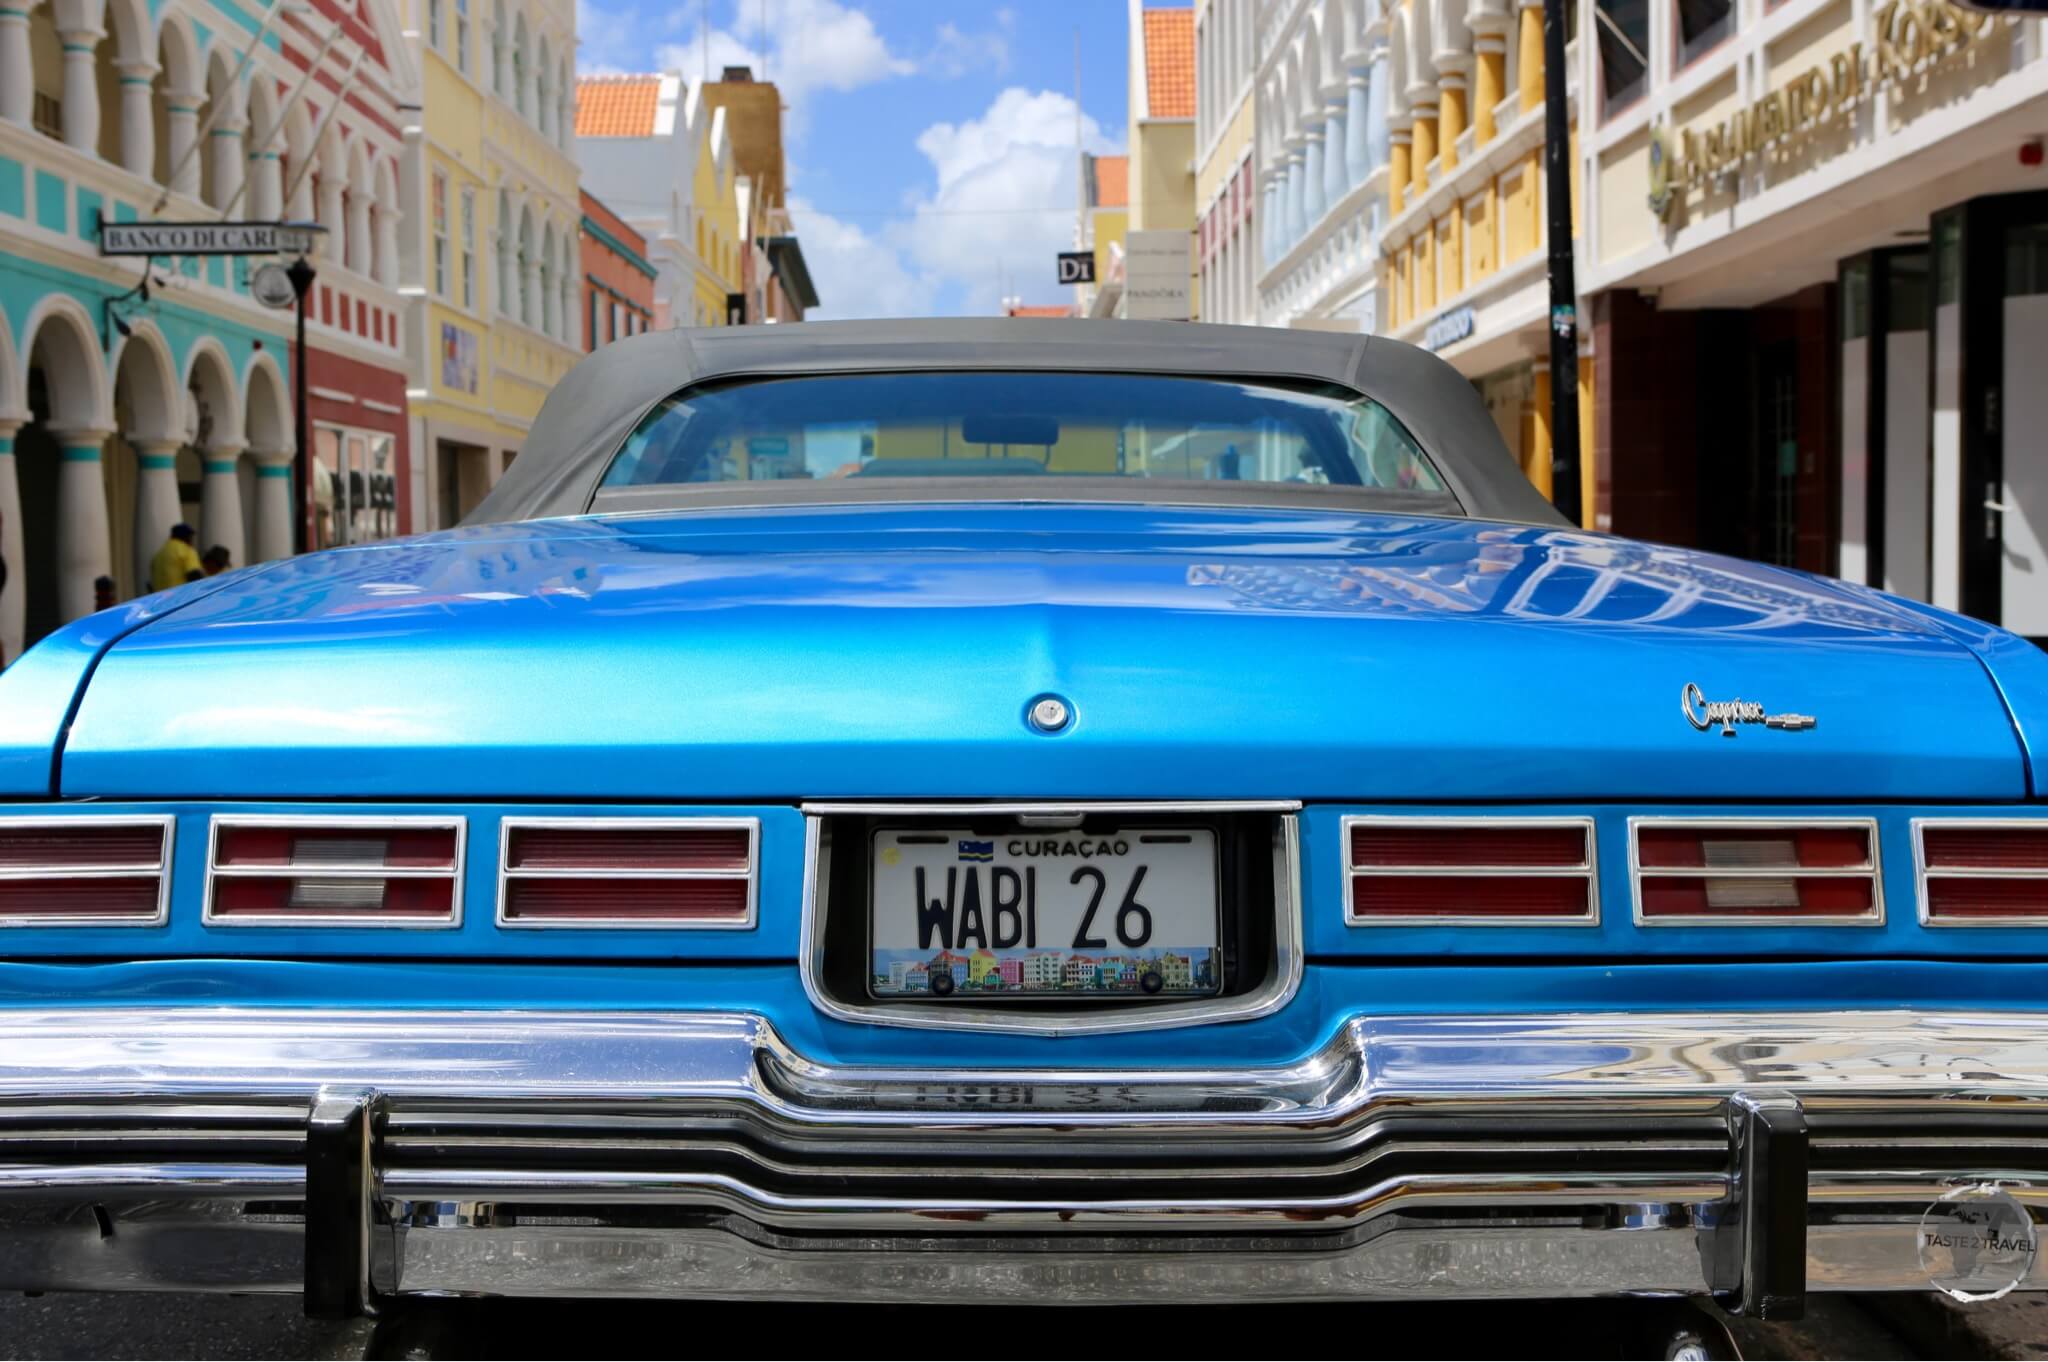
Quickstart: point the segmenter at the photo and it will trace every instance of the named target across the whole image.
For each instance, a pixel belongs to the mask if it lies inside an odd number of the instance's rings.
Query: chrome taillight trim
[[[503,929],[524,930],[676,931],[681,930],[744,931],[757,926],[760,858],[760,819],[749,816],[607,817],[507,817],[500,820],[496,899],[496,925]],[[748,888],[744,916],[734,919],[704,920],[651,920],[636,918],[521,919],[507,916],[507,884],[514,879],[608,879],[641,881],[745,879]],[[740,870],[584,869],[512,870],[509,865],[511,835],[518,829],[606,831],[661,830],[744,830],[747,834],[747,866]]]
[[[153,827],[159,831],[159,854],[155,863],[118,866],[64,866],[0,868],[0,880],[75,879],[131,879],[154,875],[158,883],[156,909],[149,915],[55,914],[29,916],[0,915],[0,929],[14,928],[163,926],[168,920],[175,822],[174,815],[80,815],[72,816],[0,816],[0,827],[15,829],[49,828],[74,829],[87,825],[94,828]]]
[[[1927,884],[1931,877],[2009,880],[2048,879],[2048,871],[2019,868],[1961,868],[1931,869],[1927,863],[1923,832],[1931,826],[1939,830],[1992,830],[2015,829],[2048,832],[2048,818],[1967,818],[1926,817],[1909,820],[1915,867],[1915,892],[1918,922],[1924,927],[1948,929],[2048,926],[2048,913],[1984,918],[1940,918],[1932,916]]]
[[[1820,816],[1795,818],[1741,817],[1630,816],[1627,843],[1633,921],[1638,927],[1681,928],[1698,926],[1781,927],[1822,926],[1882,927],[1886,919],[1881,839],[1875,817]],[[1681,917],[1645,917],[1641,882],[1646,878],[1780,879],[1789,878],[1868,878],[1872,884],[1872,907],[1861,914],[1767,916],[1720,913]],[[1639,859],[1639,834],[1644,828],[1690,831],[1728,830],[1749,832],[1792,831],[1817,828],[1862,830],[1869,855],[1860,866],[1813,868],[1740,867],[1642,867]]]
[[[209,821],[202,923],[213,928],[331,926],[387,929],[444,930],[459,928],[463,922],[466,873],[467,818],[460,815],[350,815],[214,814]],[[452,829],[456,841],[452,869],[358,865],[223,867],[218,864],[218,837],[222,828],[389,829]],[[218,880],[237,878],[314,880],[327,879],[450,879],[451,899],[449,913],[433,917],[345,912],[217,915],[214,905]]]
[[[1375,929],[1424,926],[1476,926],[1498,928],[1597,927],[1601,919],[1596,822],[1591,816],[1567,815],[1495,816],[1471,815],[1348,815],[1340,820],[1344,910],[1346,926]],[[1588,887],[1586,912],[1569,916],[1517,916],[1493,914],[1441,914],[1406,916],[1359,916],[1353,902],[1356,876],[1380,878],[1489,877],[1584,879]],[[1488,829],[1573,828],[1583,832],[1583,861],[1570,866],[1438,865],[1359,866],[1353,860],[1353,829],[1360,826],[1384,828]]]

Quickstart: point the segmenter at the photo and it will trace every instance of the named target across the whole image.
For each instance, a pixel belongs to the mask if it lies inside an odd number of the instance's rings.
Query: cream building
[[[1255,286],[1259,268],[1258,227],[1253,210],[1255,177],[1253,142],[1256,102],[1253,98],[1255,0],[1197,0],[1194,13],[1196,57],[1196,248],[1200,321],[1253,324],[1259,319]]]
[[[412,0],[412,37],[421,55],[424,94],[416,123],[408,128],[406,269],[408,342],[416,385],[408,394],[414,422],[414,500],[422,527],[452,525],[477,503],[517,454],[548,391],[581,356],[578,167],[573,155],[575,11],[573,0]]]

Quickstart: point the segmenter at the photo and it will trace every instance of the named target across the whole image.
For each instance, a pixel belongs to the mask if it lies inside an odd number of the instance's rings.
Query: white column
[[[1390,129],[1388,122],[1389,98],[1389,57],[1383,46],[1375,52],[1369,69],[1366,99],[1367,120],[1365,125],[1370,169],[1376,169],[1389,161]]]
[[[1305,233],[1307,225],[1305,214],[1304,139],[1298,134],[1288,139],[1289,147],[1286,169],[1286,183],[1284,208],[1285,218],[1284,240],[1287,248],[1291,248]]]
[[[497,313],[508,316],[517,316],[516,296],[517,284],[509,233],[502,230],[495,237],[495,254],[496,266],[492,281],[492,302]]]
[[[521,290],[519,320],[531,327],[539,327],[541,314],[539,286],[539,262],[529,255],[520,261],[521,277]]]
[[[1344,156],[1347,177],[1352,185],[1363,182],[1370,174],[1373,166],[1369,133],[1371,118],[1369,110],[1370,72],[1362,56],[1349,70],[1345,90],[1346,104]]]
[[[67,28],[59,33],[63,55],[62,131],[65,144],[88,155],[97,155],[100,121],[95,56],[97,45],[105,35],[102,29],[94,28]],[[90,581],[86,594],[87,607],[91,602]]]
[[[199,109],[205,98],[204,92],[167,90],[165,96],[167,112],[167,152],[172,191],[193,198],[198,197],[201,184],[200,163],[193,149],[197,140]]]
[[[0,118],[25,127],[32,123],[34,86],[27,13],[28,0],[10,0],[0,6]]]
[[[0,559],[8,564],[8,580],[0,590],[0,668],[10,664],[20,655],[24,641],[27,568],[23,555],[20,503],[14,453],[14,436],[21,423],[11,419],[0,421]]]
[[[373,246],[370,225],[369,196],[359,189],[351,189],[347,196],[345,216],[346,226],[344,249],[345,262],[348,268],[358,274],[367,277],[371,274]]]
[[[1347,161],[1349,131],[1343,90],[1340,86],[1334,93],[1325,127],[1324,196],[1327,207],[1334,207],[1344,196],[1353,182],[1348,173]]]
[[[249,181],[248,204],[250,217],[256,220],[274,220],[282,215],[283,180],[280,153],[273,148],[252,153],[249,158]]]
[[[149,591],[148,573],[151,561],[168,538],[170,529],[183,518],[176,473],[176,456],[181,443],[176,440],[151,440],[130,436],[129,443],[137,454],[138,476],[133,529],[138,592]]]
[[[243,137],[247,124],[246,120],[224,117],[217,120],[210,131],[209,139],[213,165],[214,190],[218,205],[225,205],[234,200],[241,190],[246,161]]]
[[[111,573],[111,548],[102,458],[105,441],[110,431],[95,428],[55,432],[61,450],[57,503],[57,595],[60,619],[68,623],[93,612],[95,579]]]
[[[118,69],[120,77],[121,157],[123,166],[132,173],[145,179],[154,178],[156,149],[152,102],[152,83],[158,69],[155,63],[144,60],[119,63]]]
[[[251,451],[257,466],[256,493],[256,540],[251,549],[250,563],[269,561],[291,556],[293,549],[292,455],[290,451]]]
[[[343,189],[339,176],[322,172],[319,177],[317,220],[328,231],[317,239],[316,254],[329,259],[341,259],[335,237],[345,234],[343,203]]]
[[[215,545],[227,547],[234,565],[240,566],[246,563],[245,525],[236,462],[241,446],[223,445],[202,450],[203,470],[199,551],[203,553]]]
[[[1324,132],[1320,112],[1306,122],[1303,154],[1302,207],[1302,228],[1305,233],[1321,220],[1327,208],[1324,186]]]
[[[299,178],[286,207],[286,217],[293,222],[316,221],[315,190],[313,177],[309,174]],[[298,165],[296,159],[293,164],[293,175],[298,175]]]
[[[380,208],[375,221],[375,252],[372,271],[377,282],[388,285],[396,285],[398,278],[398,245],[396,211],[387,205]],[[459,289],[459,278],[450,286]],[[459,271],[459,261],[450,263]]]

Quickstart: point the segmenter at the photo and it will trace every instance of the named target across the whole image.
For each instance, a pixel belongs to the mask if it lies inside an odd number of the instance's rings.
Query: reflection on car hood
[[[713,798],[829,796],[1430,798],[2023,797],[2025,768],[2011,722],[1981,663],[1930,619],[1876,593],[1768,567],[1578,532],[1383,515],[1027,504],[734,511],[481,527],[278,563],[116,644],[95,672],[62,758],[64,794]],[[1681,702],[1689,684],[1702,702],[1743,701],[1816,720],[1805,730],[1746,723],[1700,731]],[[1067,732],[1045,737],[1024,722],[1031,698],[1061,694],[1077,715]]]

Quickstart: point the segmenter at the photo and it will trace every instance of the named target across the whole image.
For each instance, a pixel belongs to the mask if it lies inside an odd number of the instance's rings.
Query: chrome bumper
[[[1926,1255],[1955,1189],[1997,1183],[2028,1226],[2013,1285],[2048,1288],[2031,1236],[2048,1207],[2048,1014],[1736,1013],[1353,1019],[1304,1062],[1268,1069],[988,1072],[831,1067],[805,1059],[752,1015],[84,1009],[0,1014],[0,1288],[303,1291],[315,1313],[363,1311],[384,1297],[448,1294],[1116,1302],[1711,1293],[1754,1314],[1793,1313],[1807,1290],[1923,1290],[1951,1283]]]

